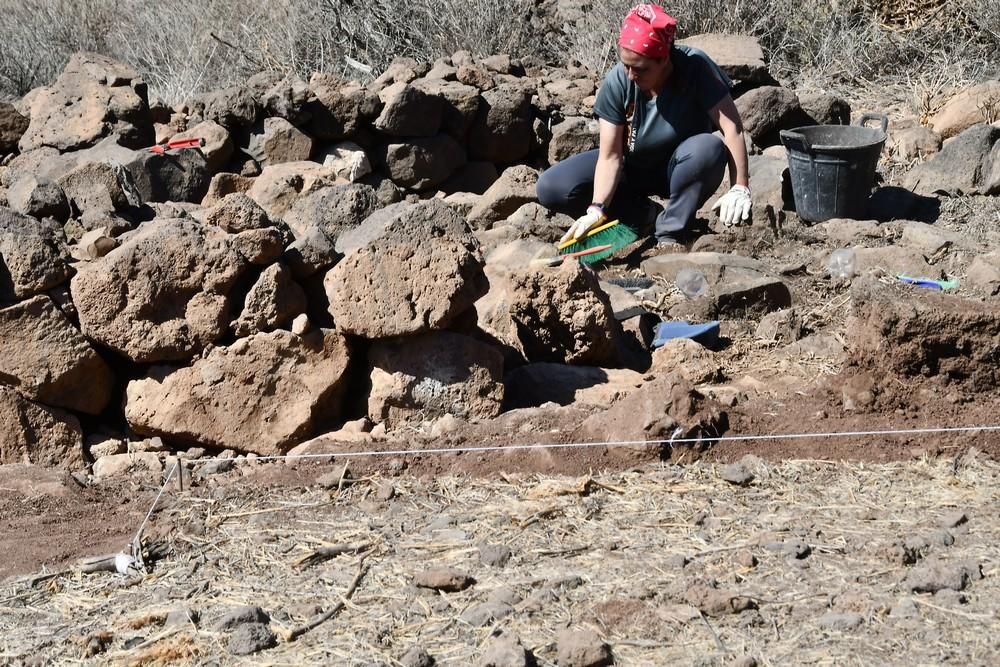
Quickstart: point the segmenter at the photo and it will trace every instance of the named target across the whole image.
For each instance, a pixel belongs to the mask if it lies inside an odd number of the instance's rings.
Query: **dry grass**
[[[110,574],[59,577],[36,589],[11,581],[0,588],[0,663],[37,655],[54,662],[81,660],[81,638],[112,633],[105,653],[90,661],[121,663],[193,658],[225,664],[394,664],[412,646],[422,646],[443,665],[473,665],[496,628],[517,634],[545,666],[555,664],[555,635],[566,626],[594,632],[611,645],[619,665],[724,664],[741,655],[754,655],[761,664],[991,664],[1000,656],[993,638],[1000,629],[1000,529],[993,520],[1000,508],[1000,465],[971,455],[958,459],[871,466],[789,461],[776,466],[748,461],[757,479],[747,488],[722,482],[717,468],[707,463],[597,476],[598,486],[569,479],[514,475],[491,481],[451,477],[428,481],[392,478],[397,497],[387,502],[374,499],[377,479],[333,493],[316,489],[260,488],[252,480],[172,496],[153,524],[170,542],[171,553],[143,580],[129,582]],[[271,614],[271,626],[279,635],[305,621],[306,605],[326,609],[340,601],[346,606],[339,615],[297,639],[247,659],[227,655],[227,633],[216,631],[211,620],[233,605],[259,605]],[[912,595],[903,583],[911,569],[935,562],[979,564],[985,576],[960,594]],[[365,562],[370,568],[349,602],[341,597],[358,570],[358,556],[342,555],[310,568],[295,565],[318,547],[363,541],[375,543]],[[411,585],[414,572],[447,565],[471,573],[478,583],[462,593],[422,592]],[[711,585],[758,607],[741,613],[715,615],[693,596]],[[486,627],[471,626],[462,616],[490,597],[514,598],[512,614]],[[489,567],[479,561],[480,543],[508,545],[514,556],[504,569]],[[146,622],[176,608],[202,611],[202,621],[167,628]],[[862,625],[848,632],[829,628],[829,613],[857,614]],[[947,529],[956,542],[944,547],[944,521],[961,510],[969,523]],[[899,556],[907,547],[922,560],[906,566]]]
[[[132,64],[148,79],[153,92],[169,102],[181,101],[196,92],[234,84],[261,70],[295,72],[306,78],[314,71],[329,71],[360,79],[377,76],[396,56],[409,56],[428,63],[462,48],[480,54],[504,53],[559,62],[574,58],[602,73],[615,59],[614,40],[621,17],[634,2],[621,0],[592,0],[580,3],[584,11],[566,15],[556,13],[555,5],[524,0],[420,0],[402,4],[389,0],[356,3],[345,0],[287,0],[249,5],[237,0],[219,0],[207,4],[191,0],[176,0],[168,4],[123,0],[8,0],[0,14],[0,97],[18,96],[53,79],[73,52],[84,49],[106,53]],[[808,0],[798,3],[780,3],[769,0],[679,0],[668,7],[680,22],[680,36],[712,31],[758,36],[772,62],[772,71],[783,80],[846,88],[916,79],[918,97],[945,71],[949,85],[998,73],[994,55],[1000,44],[1000,10],[992,0],[961,0],[947,3]],[[903,22],[900,7],[927,6]]]

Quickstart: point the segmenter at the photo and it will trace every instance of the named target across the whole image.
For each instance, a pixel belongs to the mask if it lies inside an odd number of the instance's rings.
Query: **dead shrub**
[[[398,55],[428,62],[462,49],[478,54],[507,53],[515,57],[534,56],[553,62],[575,59],[601,73],[615,61],[615,39],[619,22],[634,0],[582,0],[578,5],[530,0],[372,0],[363,4],[347,0],[281,0],[252,4],[237,0],[174,0],[169,3],[150,3],[137,0],[8,0],[0,17],[0,97],[15,97],[52,80],[75,50],[99,51],[134,65],[149,82],[153,92],[169,102],[181,101],[195,92],[235,84],[262,70],[295,72],[306,78],[314,71],[326,71],[361,80],[376,76]],[[762,42],[776,76],[793,82],[802,76],[849,83],[919,76],[944,60],[961,64],[962,77],[977,78],[996,73],[993,54],[1000,45],[1000,6],[993,0],[808,0],[798,3],[777,3],[770,0],[676,0],[667,7],[679,19],[681,36],[711,31],[754,35]]]

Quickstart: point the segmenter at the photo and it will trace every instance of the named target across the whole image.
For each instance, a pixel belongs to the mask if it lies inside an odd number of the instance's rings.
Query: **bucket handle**
[[[883,134],[887,134],[888,120],[886,114],[872,113],[864,113],[858,123],[858,125],[864,127],[869,120],[876,120],[880,122],[880,128]]]
[[[801,144],[804,151],[805,152],[811,155],[813,151],[811,143],[804,134],[790,130],[781,130],[779,135],[783,138],[793,142],[797,142]]]

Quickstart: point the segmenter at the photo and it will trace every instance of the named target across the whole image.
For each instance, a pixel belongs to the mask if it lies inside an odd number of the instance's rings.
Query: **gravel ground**
[[[185,492],[170,487],[146,534],[163,552],[145,577],[70,570],[8,580],[0,586],[0,664],[270,664],[419,665],[424,652],[440,665],[523,665],[526,649],[540,665],[624,665],[941,664],[995,665],[1000,659],[1000,587],[999,464],[972,451],[957,459],[921,460],[880,465],[789,461],[773,464],[751,457],[734,464],[652,465],[639,470],[575,478],[501,474],[499,479],[384,477],[342,480],[340,464],[263,465],[219,475]],[[524,648],[510,655],[516,637]]]

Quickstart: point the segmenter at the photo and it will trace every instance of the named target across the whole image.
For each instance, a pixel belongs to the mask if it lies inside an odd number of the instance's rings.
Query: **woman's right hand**
[[[580,217],[571,225],[566,233],[560,241],[560,245],[569,241],[577,241],[586,236],[589,231],[606,221],[607,217],[601,207],[594,205],[588,207],[586,214]]]

